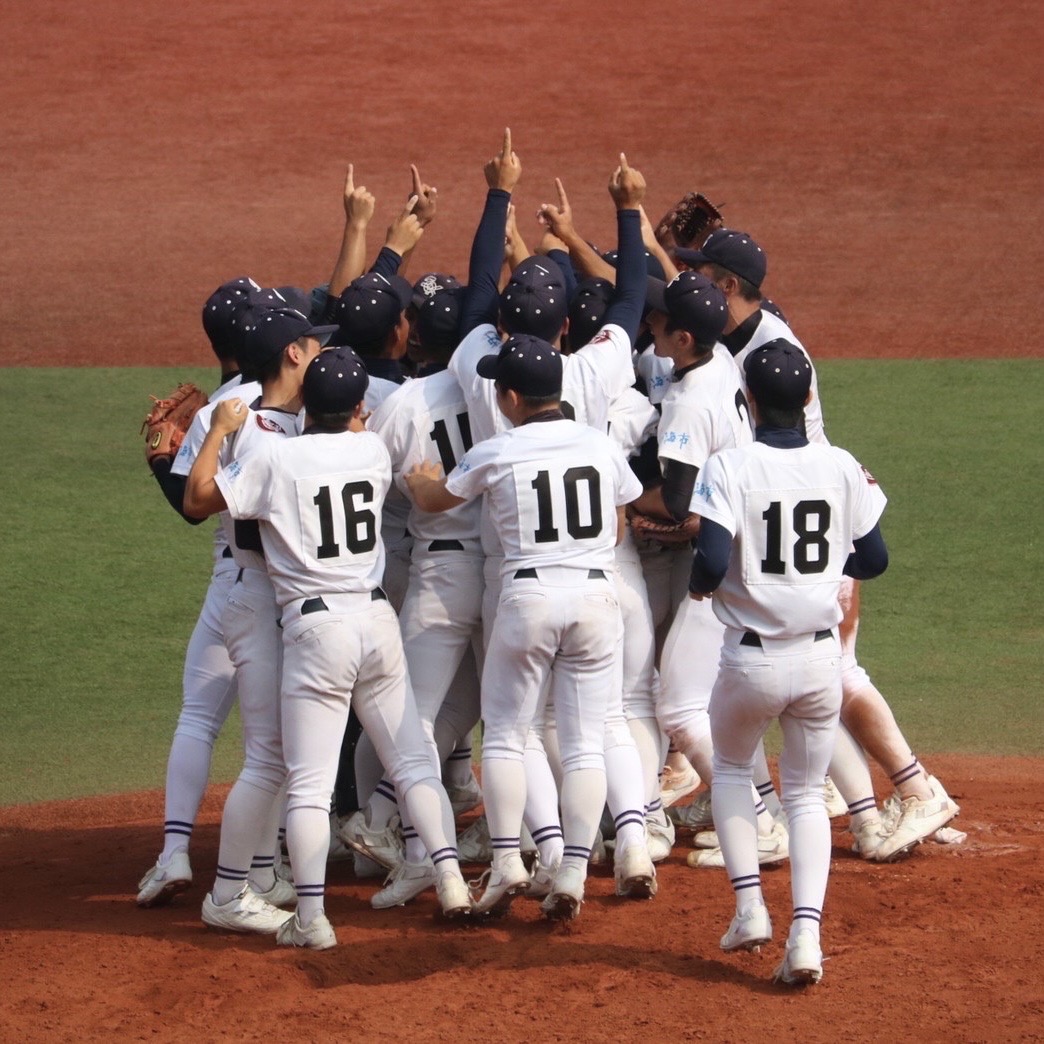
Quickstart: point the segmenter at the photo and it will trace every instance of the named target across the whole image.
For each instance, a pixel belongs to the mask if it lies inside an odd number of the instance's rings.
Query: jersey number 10
[[[588,539],[599,535],[603,525],[600,492],[600,474],[594,466],[577,466],[565,471],[562,478],[564,488],[566,512],[566,530],[573,539]],[[541,469],[530,484],[537,493],[537,518],[538,526],[534,533],[534,541],[540,544],[559,541],[559,530],[554,524],[550,472]],[[579,486],[581,482],[585,483],[589,500],[588,523],[582,523],[580,515]]]

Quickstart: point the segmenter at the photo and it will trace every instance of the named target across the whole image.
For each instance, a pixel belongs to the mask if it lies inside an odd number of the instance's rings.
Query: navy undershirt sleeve
[[[871,579],[880,575],[888,568],[888,552],[878,524],[869,533],[853,542],[854,550],[848,557],[843,572],[849,576],[859,580]]]
[[[702,519],[696,545],[696,549],[690,574],[689,589],[693,593],[705,595],[712,593],[719,586],[727,572],[733,536],[721,525],[707,519]]]
[[[646,265],[641,233],[640,214],[638,210],[625,209],[617,211],[618,235],[618,253],[615,292],[603,319],[603,325],[614,324],[623,328],[627,333],[633,345],[640,325],[646,296]]]
[[[369,271],[387,278],[397,274],[402,262],[402,256],[385,245],[379,253]]]
[[[684,521],[689,515],[692,495],[699,469],[694,465],[669,459],[664,464],[663,477],[662,496],[667,509],[676,521]]]
[[[459,334],[462,339],[478,326],[485,324],[496,325],[499,302],[499,277],[504,255],[504,238],[508,207],[511,197],[509,192],[491,188],[487,194],[485,206],[473,242],[469,266],[469,278],[460,318]]]
[[[177,513],[190,524],[199,525],[205,520],[192,517],[186,514],[183,509],[185,489],[187,484],[187,477],[171,473],[172,461],[161,458],[152,462],[151,468],[156,479],[167,500]]]

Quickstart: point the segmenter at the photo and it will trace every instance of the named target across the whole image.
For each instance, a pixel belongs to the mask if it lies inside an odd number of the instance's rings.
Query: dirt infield
[[[8,365],[149,365],[209,362],[197,316],[206,294],[223,280],[248,272],[264,283],[314,285],[329,276],[341,232],[340,190],[347,161],[378,198],[373,245],[406,193],[411,160],[440,191],[440,215],[418,249],[412,268],[462,271],[485,188],[480,168],[509,124],[525,168],[517,199],[523,232],[536,239],[531,215],[560,174],[571,193],[579,227],[598,243],[610,243],[613,225],[605,184],[621,148],[648,177],[651,213],[694,186],[725,202],[726,219],[760,239],[770,259],[766,286],[816,357],[1044,355],[1025,318],[1040,307],[1038,272],[1044,259],[1044,199],[1039,190],[1044,103],[1038,87],[1040,12],[1030,0],[914,4],[892,0],[839,12],[813,0],[756,0],[728,6],[533,1],[515,13],[490,0],[437,5],[437,16],[393,0],[337,11],[314,0],[287,5],[268,0],[65,4],[42,0],[6,12],[7,75],[0,79],[0,171],[6,202],[0,214],[0,283],[4,289],[0,358]]]
[[[521,1040],[761,1040],[769,1035],[808,1042],[903,1037],[927,1041],[1041,1040],[1044,1036],[1043,954],[1044,829],[1039,800],[1040,760],[936,757],[929,760],[964,809],[957,823],[970,836],[962,847],[924,846],[905,863],[871,867],[847,852],[849,837],[835,828],[835,859],[824,918],[825,976],[822,985],[803,994],[768,984],[786,932],[790,874],[784,869],[764,872],[767,899],[776,917],[777,940],[757,955],[723,955],[717,946],[733,902],[723,872],[688,869],[680,846],[660,871],[661,893],[649,904],[615,899],[610,872],[596,869],[580,919],[569,927],[548,925],[533,901],[519,900],[501,923],[464,928],[441,925],[432,892],[403,908],[377,913],[367,904],[376,884],[354,880],[347,862],[331,866],[328,910],[342,945],[323,954],[278,950],[270,938],[228,936],[202,927],[199,904],[214,875],[221,792],[211,792],[193,842],[194,887],[167,909],[139,910],[133,903],[137,876],[152,862],[161,839],[161,796],[155,793],[0,810],[0,863],[4,868],[0,916],[0,1037],[6,1040],[247,1040],[277,1034],[280,1039]]]

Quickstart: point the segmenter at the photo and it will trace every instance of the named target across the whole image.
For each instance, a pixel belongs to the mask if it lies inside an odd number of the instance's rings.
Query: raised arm
[[[574,264],[585,276],[602,278],[614,282],[616,278],[616,270],[598,254],[576,230],[573,221],[572,211],[561,179],[556,178],[555,182],[558,199],[558,204],[543,203],[538,212],[538,217],[566,247]]]
[[[617,209],[618,235],[618,255],[615,292],[603,320],[605,325],[612,323],[627,331],[633,345],[640,326],[646,293],[646,267],[642,242],[640,206],[646,191],[645,179],[639,171],[629,166],[625,154],[621,153],[619,165],[610,177],[609,190]]]
[[[226,508],[226,502],[216,482],[216,478],[219,468],[219,457],[221,446],[226,436],[239,429],[247,419],[248,409],[245,403],[236,397],[220,401],[212,416],[210,428],[188,476],[185,491],[185,511],[197,518],[205,518]]]
[[[501,152],[485,165],[484,172],[488,188],[486,202],[473,242],[469,266],[469,280],[461,315],[460,332],[462,338],[479,326],[485,324],[496,325],[499,293],[498,284],[500,269],[504,256],[504,239],[508,208],[512,193],[521,175],[521,164],[517,155],[513,150],[510,128],[506,128]]]
[[[375,197],[363,186],[355,186],[353,165],[349,164],[344,184],[343,199],[345,222],[341,248],[330,279],[329,298],[335,300],[351,282],[365,271],[366,231],[375,209]]]

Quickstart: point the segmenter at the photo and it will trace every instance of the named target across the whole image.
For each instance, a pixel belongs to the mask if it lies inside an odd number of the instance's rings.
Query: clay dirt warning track
[[[1039,802],[1040,759],[928,758],[964,811],[956,824],[969,833],[967,843],[952,849],[928,843],[906,862],[871,867],[847,852],[850,838],[835,826],[835,857],[824,917],[825,975],[821,985],[802,993],[769,984],[786,932],[790,873],[766,868],[763,875],[777,938],[758,955],[722,955],[717,943],[734,909],[723,871],[689,869],[680,845],[660,871],[660,894],[647,904],[616,899],[609,869],[594,869],[580,918],[568,927],[547,923],[534,900],[517,900],[508,918],[496,923],[457,928],[436,921],[434,893],[391,911],[373,911],[367,902],[377,883],[353,879],[349,862],[330,865],[328,911],[341,945],[323,953],[284,950],[268,937],[223,935],[201,925],[199,905],[214,876],[221,792],[211,792],[193,842],[194,884],[167,909],[140,910],[133,904],[137,876],[152,862],[160,839],[161,795],[153,793],[0,810],[0,863],[4,868],[0,923],[0,1035],[6,1040],[240,1040],[276,1037],[285,1040],[677,1040],[860,1040],[901,1036],[925,1041],[1040,1040],[1044,1033],[1043,957],[1044,823]]]

